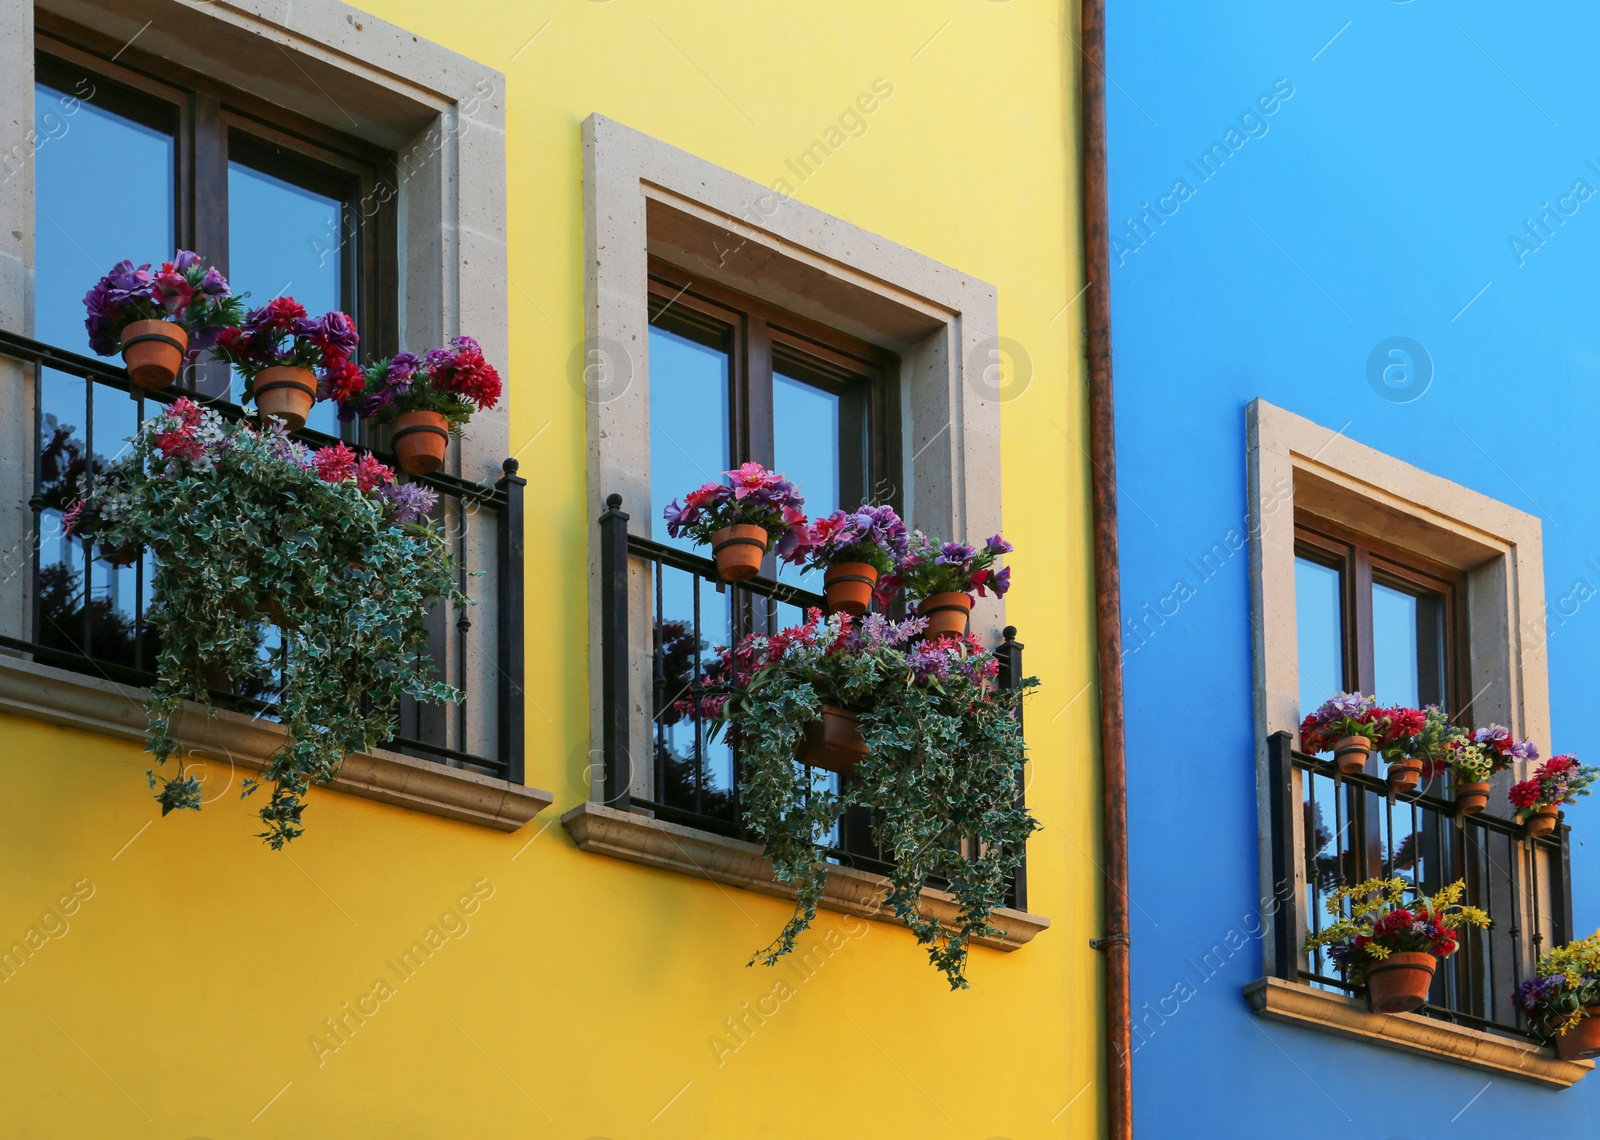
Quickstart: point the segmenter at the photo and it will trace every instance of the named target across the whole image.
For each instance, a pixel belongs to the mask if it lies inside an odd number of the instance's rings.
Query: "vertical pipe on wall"
[[[1095,942],[1105,956],[1105,1023],[1107,1054],[1108,1132],[1112,1140],[1132,1140],[1131,1010],[1128,925],[1125,749],[1124,744],[1122,655],[1116,488],[1105,116],[1105,0],[1080,0],[1080,129],[1082,144],[1082,218],[1086,273],[1088,391],[1102,779],[1102,844],[1105,876],[1103,936]]]

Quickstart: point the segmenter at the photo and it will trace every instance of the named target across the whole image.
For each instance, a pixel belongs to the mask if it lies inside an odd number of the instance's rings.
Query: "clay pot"
[[[1402,793],[1414,792],[1420,783],[1423,766],[1421,760],[1406,758],[1389,763],[1387,767],[1386,776],[1392,790]]]
[[[952,592],[932,594],[918,603],[918,614],[927,618],[928,622],[924,636],[930,638],[942,635],[962,636],[967,632],[971,610],[974,604],[972,596],[965,593]]]
[[[1600,1057],[1600,1006],[1591,1006],[1586,1009],[1585,1015],[1576,1026],[1556,1038],[1556,1048],[1561,1059],[1567,1061],[1587,1060]]]
[[[163,320],[141,320],[127,324],[121,335],[122,353],[130,379],[136,386],[149,390],[162,389],[172,384],[182,367],[188,348],[188,334],[179,324]]]
[[[398,414],[392,423],[391,444],[400,467],[408,473],[415,475],[433,473],[442,466],[449,437],[448,422],[442,414],[429,411],[413,411]]]
[[[1374,1011],[1386,1013],[1409,1012],[1426,1004],[1438,960],[1433,954],[1422,952],[1397,952],[1382,960],[1374,962],[1368,970],[1367,984],[1370,1003]]]
[[[289,430],[297,430],[303,427],[316,398],[317,383],[314,375],[309,369],[282,365],[265,368],[255,377],[252,387],[252,396],[259,414],[264,419],[270,417],[282,421]]]
[[[1365,769],[1366,762],[1372,748],[1372,741],[1366,736],[1352,736],[1341,739],[1334,744],[1335,761],[1340,772],[1345,775],[1361,774]]]
[[[1465,815],[1477,814],[1486,809],[1492,787],[1488,781],[1479,782],[1457,783],[1453,790],[1453,797],[1459,812]]]
[[[806,726],[799,754],[800,761],[810,766],[848,776],[853,773],[857,765],[867,755],[868,747],[861,733],[858,716],[850,711],[823,703],[820,717]]]
[[[837,564],[827,569],[824,575],[826,604],[829,612],[842,612],[855,616],[865,615],[870,608],[873,591],[878,581],[879,570],[869,563],[850,562]]]
[[[744,581],[757,575],[768,544],[768,532],[762,527],[751,524],[736,524],[715,532],[712,537],[712,548],[718,571],[723,580],[729,582]]]
[[[1540,809],[1525,819],[1526,834],[1530,838],[1539,838],[1553,833],[1557,825],[1559,814],[1559,808],[1550,807]]]

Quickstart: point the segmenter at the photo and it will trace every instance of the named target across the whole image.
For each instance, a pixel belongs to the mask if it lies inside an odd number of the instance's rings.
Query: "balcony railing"
[[[718,695],[706,678],[716,647],[735,644],[749,633],[772,632],[802,622],[806,609],[825,607],[822,595],[764,575],[734,585],[722,582],[711,559],[630,533],[620,495],[611,495],[600,519],[600,555],[603,802],[622,810],[644,810],[661,819],[736,838],[748,839],[738,803],[740,764],[737,744],[726,736],[713,737],[710,724],[700,715],[701,697]],[[819,853],[841,865],[885,874],[892,867],[872,839],[870,810],[852,804]],[[1001,685],[1013,687],[1022,681],[1021,644],[1009,626],[998,649]],[[849,797],[849,780],[827,771],[804,769],[814,786]],[[1026,909],[1025,863],[1014,878],[1007,905]],[[635,708],[646,702],[651,712],[648,725],[634,724]],[[647,754],[634,764],[634,749]]]
[[[1277,733],[1268,740],[1274,875],[1280,904],[1273,916],[1273,948],[1279,977],[1354,994],[1359,988],[1340,975],[1322,950],[1308,957],[1301,949],[1308,930],[1320,930],[1328,920],[1323,902],[1335,889],[1373,878],[1401,878],[1429,895],[1460,879],[1466,883],[1465,903],[1483,908],[1494,922],[1489,930],[1469,928],[1460,932],[1460,950],[1440,963],[1424,1015],[1478,1028],[1527,1038],[1530,1029],[1514,996],[1540,954],[1569,939],[1572,915],[1567,826],[1563,824],[1550,836],[1533,840],[1517,822],[1485,813],[1465,815],[1427,784],[1412,794],[1391,794],[1386,780],[1365,774],[1340,775],[1333,763],[1293,750],[1291,734]]]
[[[92,542],[62,533],[61,518],[147,418],[180,397],[188,394],[232,420],[249,415],[238,406],[175,388],[152,392],[133,387],[120,367],[0,330],[1,389],[31,404],[33,444],[31,474],[10,481],[30,513],[28,527],[16,527],[11,548],[29,553],[8,563],[5,581],[14,600],[24,593],[14,585],[21,573],[32,574],[24,604],[6,606],[0,648],[49,665],[141,686],[153,683],[159,631],[147,622],[153,556],[148,552],[131,567],[96,558]],[[514,460],[506,460],[502,477],[489,486],[442,474],[403,477],[425,484],[440,494],[433,520],[447,534],[457,566],[458,586],[481,604],[458,616],[439,604],[431,618],[429,648],[436,676],[467,695],[460,704],[442,706],[402,701],[399,732],[387,747],[417,757],[522,783],[523,779],[522,480]],[[268,690],[217,694],[234,708],[270,716],[274,693]],[[263,653],[279,655],[286,651],[274,628],[263,631]],[[294,436],[314,448],[337,442],[323,433],[304,429]]]

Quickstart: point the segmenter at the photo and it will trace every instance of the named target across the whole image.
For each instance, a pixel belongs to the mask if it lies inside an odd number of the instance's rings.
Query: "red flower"
[[[152,295],[168,314],[176,314],[186,309],[193,297],[195,290],[171,262],[163,263],[161,272],[154,277]]]
[[[393,483],[395,478],[393,470],[382,463],[371,452],[363,455],[355,467],[354,473],[359,490],[370,492],[385,484]]]
[[[1513,785],[1509,792],[1509,799],[1514,807],[1525,810],[1531,808],[1539,801],[1541,793],[1540,782],[1537,778],[1532,778]]]
[[[331,446],[320,449],[313,454],[313,465],[319,477],[325,482],[334,483],[342,482],[356,473],[358,463],[356,454],[343,443],[339,442]]]
[[[318,382],[318,399],[330,399],[340,405],[348,404],[363,394],[365,386],[365,374],[357,364],[345,359],[327,367]]]
[[[1326,750],[1327,744],[1320,733],[1318,721],[1314,713],[1304,719],[1300,727],[1301,747],[1305,752],[1315,754]]]
[[[472,401],[480,411],[494,406],[503,388],[499,373],[486,361],[481,352],[470,348],[463,348],[447,363],[435,369],[431,378],[435,389],[459,394]]]
[[[1410,738],[1421,732],[1426,722],[1425,714],[1420,710],[1412,708],[1397,707],[1385,711],[1384,715],[1388,722],[1387,739],[1391,742]]]

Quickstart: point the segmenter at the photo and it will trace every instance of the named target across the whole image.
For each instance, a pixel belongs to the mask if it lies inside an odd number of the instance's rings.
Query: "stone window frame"
[[[770,188],[597,113],[582,123],[585,224],[585,339],[571,355],[571,381],[586,394],[589,518],[598,517],[608,494],[621,494],[630,533],[649,538],[653,514],[682,489],[654,490],[649,483],[648,268],[650,256],[893,352],[900,358],[903,469],[900,490],[909,523],[954,540],[1000,531],[1000,392],[992,370],[1004,349],[998,334],[998,293],[992,285],[788,196],[781,181]],[[648,577],[637,562],[630,567],[632,649],[629,756],[646,756],[649,748],[650,669]],[[601,757],[601,653],[599,638],[590,639],[591,757]],[[997,641],[1004,624],[1003,602],[979,598],[971,628],[982,640]],[[589,628],[600,629],[599,527],[590,525]],[[633,791],[649,796],[650,764],[633,764]],[[603,800],[603,779],[593,779],[592,799]]]
[[[33,332],[34,182],[30,132],[34,111],[35,11],[45,12],[177,64],[395,153],[397,166],[388,189],[399,201],[399,342],[404,348],[428,348],[464,331],[478,338],[490,360],[510,364],[507,302],[505,80],[504,74],[338,0],[293,6],[265,0],[42,0],[6,5],[0,19],[0,118],[25,138],[15,176],[0,180],[0,325],[23,336]],[[548,792],[379,751],[333,785],[359,795],[511,830],[552,801]],[[93,714],[97,702],[137,703],[138,692],[9,657],[0,673],[0,709],[106,731],[128,719],[121,708]],[[32,374],[11,360],[0,359],[0,384],[20,411],[0,425],[0,545],[10,551],[31,549]],[[471,431],[451,449],[450,470],[466,479],[487,484],[496,481],[509,448],[509,393],[496,408],[475,416]],[[0,595],[0,632],[26,638],[31,609],[26,590],[11,589]],[[254,732],[248,749],[234,742],[225,749],[229,762],[255,767],[274,746],[272,732]],[[494,575],[482,582],[474,620],[487,645],[494,645]],[[473,663],[467,682],[475,691],[492,693],[498,666],[489,652]],[[492,703],[475,702],[469,739],[494,733]],[[491,545],[467,552],[474,564],[493,564]]]
[[[1295,583],[1295,517],[1297,507],[1466,574],[1468,684],[1476,722],[1506,724],[1519,737],[1550,740],[1541,519],[1396,458],[1259,398],[1247,407],[1248,487],[1261,898],[1278,897],[1272,878],[1273,854],[1268,739],[1278,731],[1297,735],[1300,721]],[[1272,942],[1263,941],[1265,978],[1246,987],[1246,996],[1260,1015],[1559,1088],[1572,1084],[1594,1065],[1559,1062],[1552,1051],[1493,1034],[1418,1016],[1373,1014],[1351,999],[1278,978]],[[1521,762],[1493,779],[1496,794],[1503,796],[1511,783],[1530,774],[1533,765]],[[1303,860],[1296,859],[1296,890],[1304,898]],[[1298,812],[1294,820],[1296,850],[1304,844]]]

